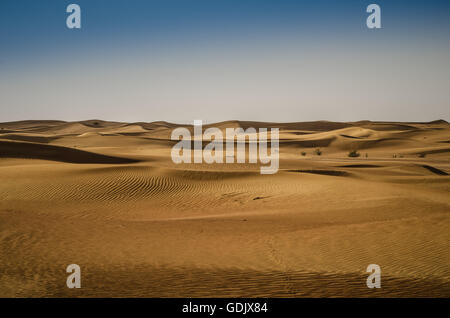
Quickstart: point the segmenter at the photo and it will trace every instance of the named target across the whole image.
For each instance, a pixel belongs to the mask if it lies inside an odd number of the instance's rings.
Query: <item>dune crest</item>
[[[450,214],[450,125],[444,120],[422,123],[378,122],[365,121],[342,123],[322,121],[312,122],[270,123],[232,120],[203,126],[225,128],[280,128],[280,168],[275,175],[260,175],[258,164],[173,164],[170,153],[175,141],[169,139],[174,128],[191,126],[159,121],[130,123],[88,120],[79,122],[49,121],[23,121],[0,124],[0,270],[0,296],[7,297],[79,297],[151,296],[156,297],[340,297],[450,297]],[[65,289],[66,265],[78,263],[82,269],[83,288],[76,290]],[[365,285],[367,264],[378,264],[382,269],[382,290],[369,290]]]

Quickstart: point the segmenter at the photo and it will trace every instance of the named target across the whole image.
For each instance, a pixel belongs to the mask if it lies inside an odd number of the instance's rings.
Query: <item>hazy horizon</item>
[[[190,123],[197,118],[210,123],[231,120],[243,120],[281,122],[325,120],[346,122],[364,120],[380,121],[425,122],[441,119],[450,120],[448,84],[450,80],[450,22],[447,18],[450,11],[450,3],[443,1],[376,1],[382,9],[382,30],[369,30],[364,23],[368,15],[365,9],[372,1],[347,1],[343,3],[327,0],[311,3],[290,0],[274,1],[178,1],[135,1],[131,4],[123,1],[8,1],[0,2],[0,104],[0,122],[30,119],[54,119],[76,121],[92,118],[130,122],[163,120],[178,123]],[[65,26],[66,6],[70,3],[79,3],[82,13],[82,30],[70,30]]]
[[[232,119],[217,121],[202,121],[202,125],[208,125],[226,122],[248,122],[273,123],[280,124],[293,123],[316,122],[325,122],[348,123],[372,122],[375,123],[392,123],[415,124],[424,124],[431,123],[443,120],[447,123],[450,123],[445,119],[439,118],[434,120],[426,121],[403,121],[381,120],[376,120],[364,119],[352,121],[335,121],[323,119],[300,121],[293,120],[289,121],[267,121],[251,120]],[[108,122],[113,123],[113,122],[126,124],[143,123],[150,123],[165,122],[170,124],[187,125],[193,125],[193,122],[189,122],[165,120],[154,120],[148,121],[144,120],[136,121],[129,121],[113,120],[98,118],[90,118],[86,119],[76,120],[52,119],[25,119],[8,121],[0,122],[0,124],[5,124],[21,122],[33,121],[37,122],[42,121],[50,121],[72,123],[86,122],[97,121]]]

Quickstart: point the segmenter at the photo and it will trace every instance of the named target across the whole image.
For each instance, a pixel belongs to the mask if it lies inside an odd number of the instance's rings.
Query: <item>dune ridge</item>
[[[9,158],[16,158],[37,159],[58,161],[72,163],[90,163],[121,164],[138,162],[138,160],[109,156],[71,148],[51,145],[46,145],[28,142],[17,142],[1,141],[0,139],[0,157]]]
[[[261,175],[258,164],[174,164],[169,154],[175,141],[170,140],[172,130],[178,127],[193,129],[192,125],[175,124],[165,121],[128,123],[93,120],[76,122],[54,121],[20,121],[0,124],[0,292],[3,297],[388,297],[450,297],[450,156],[447,144],[450,139],[450,124],[443,120],[417,123],[363,121],[342,123],[323,121],[312,122],[272,123],[233,120],[203,126],[224,129],[231,127],[280,128],[280,169],[275,175]],[[82,267],[82,288],[76,291],[65,288],[66,266],[75,263]],[[379,264],[382,269],[382,289],[368,289],[365,284],[368,264]],[[349,157],[350,151],[356,151],[359,156]]]

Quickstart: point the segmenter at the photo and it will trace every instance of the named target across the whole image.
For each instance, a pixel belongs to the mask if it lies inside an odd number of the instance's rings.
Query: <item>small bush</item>
[[[348,155],[348,157],[359,157],[360,155],[360,153],[359,153],[355,150],[351,151],[350,151]]]
[[[315,149],[314,153],[319,156],[323,155],[322,154],[322,151],[318,148],[316,149]]]
[[[301,152],[302,157],[303,156],[306,156],[306,152],[302,151],[304,152]]]

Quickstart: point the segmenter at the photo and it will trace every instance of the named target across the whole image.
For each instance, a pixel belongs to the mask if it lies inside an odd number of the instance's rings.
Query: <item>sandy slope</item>
[[[260,175],[259,166],[250,164],[212,165],[174,165],[170,158],[170,133],[177,125],[164,122],[132,124],[92,120],[73,123],[57,121],[28,121],[0,124],[0,296],[212,296],[439,296],[450,297],[450,127],[446,122],[418,123],[386,123],[370,122],[344,123],[317,122],[284,124],[230,121],[212,125],[223,129],[230,127],[280,127],[280,171],[274,175]],[[65,286],[67,264],[78,263],[82,269],[82,289],[71,290]],[[373,263],[382,267],[382,288],[374,291],[366,287],[366,266]],[[361,158],[348,158],[349,150],[359,150]],[[313,153],[317,147],[322,148],[322,157]]]

